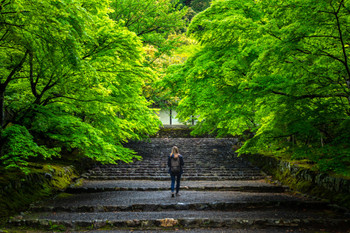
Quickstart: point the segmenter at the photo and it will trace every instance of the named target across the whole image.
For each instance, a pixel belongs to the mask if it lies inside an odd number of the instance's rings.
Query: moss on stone
[[[60,199],[63,198],[61,199],[67,198],[73,196],[73,194],[66,193],[62,192],[64,193],[60,193],[55,197]]]
[[[30,164],[32,172],[28,176],[9,171],[3,177],[0,182],[1,187],[0,196],[0,209],[2,210],[0,213],[0,224],[5,222],[10,216],[26,209],[30,204],[63,190],[71,184],[73,179],[77,178],[77,174],[73,166],[65,166],[57,164],[35,164]]]
[[[76,181],[72,184],[71,185],[72,188],[77,188],[81,187],[84,183],[84,179],[82,178],[78,178],[80,179],[74,180]]]
[[[326,181],[334,181],[335,178],[343,179],[344,182],[350,182],[348,177],[340,176],[335,176],[332,174],[321,173],[315,169],[314,165],[306,160],[302,161],[293,161],[275,157],[271,155],[244,155],[242,156],[256,166],[261,168],[265,172],[273,176],[273,178],[285,185],[289,186],[293,190],[310,195],[318,198],[327,200],[340,206],[350,209],[350,196],[349,189],[344,188],[344,187],[335,187],[335,184],[331,182],[327,183]],[[339,188],[339,191],[335,191]]]

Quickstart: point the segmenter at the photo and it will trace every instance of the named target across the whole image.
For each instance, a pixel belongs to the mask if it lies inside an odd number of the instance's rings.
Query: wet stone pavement
[[[34,232],[59,230],[70,232],[190,232],[308,232],[350,232],[350,216],[346,211],[324,202],[293,193],[286,187],[265,181],[271,179],[242,159],[236,157],[231,148],[237,143],[237,139],[185,138],[172,138],[170,139],[153,139],[149,142],[129,143],[129,147],[135,149],[143,159],[132,164],[106,165],[97,166],[81,177],[76,184],[54,198],[31,206],[29,211],[12,219],[9,224],[14,229],[20,230],[24,226]],[[170,178],[167,172],[167,157],[173,145],[177,145],[184,158],[185,164],[180,196],[172,198],[170,194]]]

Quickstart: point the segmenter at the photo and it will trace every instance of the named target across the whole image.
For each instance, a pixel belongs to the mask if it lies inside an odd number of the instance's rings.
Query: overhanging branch
[[[272,91],[273,94],[281,95],[293,98],[297,100],[306,99],[323,98],[341,97],[348,98],[349,96],[343,93],[337,93],[330,95],[311,94],[307,95],[295,96],[285,93],[277,91]]]

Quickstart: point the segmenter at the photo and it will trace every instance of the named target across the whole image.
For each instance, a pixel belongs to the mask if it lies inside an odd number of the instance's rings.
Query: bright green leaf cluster
[[[25,127],[20,125],[12,125],[1,132],[2,154],[0,158],[1,163],[7,168],[19,168],[24,172],[28,174],[29,170],[26,166],[28,165],[28,160],[34,157],[41,156],[45,158],[59,157],[60,148],[48,148],[44,145],[39,145],[35,142],[33,137]]]
[[[25,165],[25,160],[39,153],[43,159],[54,156],[50,148],[62,148],[62,153],[88,157],[103,163],[114,163],[119,160],[129,162],[135,157],[134,153],[121,145],[131,139],[140,139],[156,132],[160,123],[154,111],[149,108],[150,104],[143,95],[143,88],[146,82],[154,79],[154,72],[144,65],[145,55],[141,39],[117,20],[111,18],[112,11],[112,0],[80,0],[76,1],[66,0],[5,0],[0,3],[0,113],[0,118],[5,144],[1,147],[2,165],[7,166],[7,161],[11,161],[15,158],[21,158],[19,167]],[[19,154],[13,149],[7,151],[2,148],[12,148],[13,140],[7,140],[6,131],[13,131],[20,126],[24,136],[18,143],[26,146],[30,142],[34,143],[25,150],[25,155]],[[36,142],[43,151],[33,150]]]
[[[259,153],[290,154],[293,159],[307,158],[319,163],[320,169],[345,171],[349,168],[350,128],[348,122],[350,118],[350,82],[349,53],[350,35],[348,31],[350,24],[350,2],[341,0],[337,1],[285,0],[217,0],[212,3],[211,7],[196,16],[189,27],[189,33],[202,44],[202,49],[183,64],[171,68],[163,83],[164,88],[173,87],[170,94],[181,99],[178,106],[179,118],[185,122],[195,117],[198,122],[193,133],[215,132],[221,135],[240,135],[250,133],[251,137],[240,150],[240,153]]]

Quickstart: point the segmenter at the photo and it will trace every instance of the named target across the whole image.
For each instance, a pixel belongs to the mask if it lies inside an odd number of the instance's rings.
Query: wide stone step
[[[256,178],[262,179],[264,177],[259,174],[231,174],[225,175],[221,174],[213,174],[207,173],[205,174],[197,174],[187,175],[183,174],[181,179],[186,180],[201,180],[202,177],[204,181],[205,180],[215,179],[220,180],[248,180],[252,178],[252,180],[256,180]],[[89,176],[87,176],[90,180],[92,176],[95,180],[96,178],[97,177],[103,177],[105,180],[107,176],[112,178],[110,179],[114,179],[114,177],[119,177],[116,179],[120,179],[122,177],[135,177],[135,179],[139,179],[140,178],[145,177],[145,179],[168,180],[170,180],[170,175],[166,172],[162,172],[164,173],[131,173],[127,174],[123,173],[107,174],[93,174]]]
[[[91,170],[87,173],[119,173],[140,172],[153,172],[151,173],[158,172],[162,172],[167,171],[170,169],[167,167],[156,167],[146,168],[142,167],[138,168],[139,167],[135,167],[133,168],[110,169],[97,169]],[[184,167],[183,170],[190,174],[191,173],[205,173],[203,172],[210,173],[260,173],[260,171],[256,169],[241,169],[221,168],[221,169],[203,168],[204,167],[198,168],[194,167],[192,168]]]
[[[71,193],[87,193],[94,192],[117,191],[162,191],[170,189],[170,181],[160,181],[138,180],[122,180],[118,181],[94,180],[85,180],[79,185],[73,186],[64,192]],[[289,189],[285,186],[279,186],[267,183],[263,180],[259,180],[255,181],[185,181],[181,182],[181,190],[202,191],[230,191],[253,192],[278,193],[282,193]]]
[[[143,179],[154,180],[170,180],[170,176],[168,173],[164,172],[165,173],[138,173],[132,174],[134,173],[126,174],[123,173],[119,174],[96,174],[85,177],[88,179],[96,180],[99,177],[101,177],[101,180],[119,180],[123,178],[128,179],[130,180],[131,178],[137,180]],[[183,180],[252,180],[261,179],[264,177],[259,174],[232,174],[228,175],[208,174],[197,174],[187,175],[183,174],[181,178]]]
[[[185,165],[186,166],[205,166],[215,164],[215,167],[220,167],[241,168],[253,168],[253,166],[241,162],[233,161],[227,161],[226,159],[225,163],[221,163],[221,162],[218,163],[214,160],[201,161],[197,160],[196,161],[188,160],[184,159]],[[156,166],[163,165],[167,165],[167,160],[153,161],[151,162],[149,158],[146,159],[148,160],[138,161],[131,163],[110,164],[108,165],[99,165],[100,168],[111,168],[116,167],[114,168],[127,167],[133,167],[141,164],[143,165]]]
[[[257,168],[246,166],[248,165],[233,165],[229,164],[212,162],[200,164],[201,163],[187,163],[186,161],[185,166],[187,168],[203,168],[224,169],[253,169],[257,170]],[[167,163],[163,162],[156,163],[154,164],[150,164],[146,162],[138,162],[140,163],[129,164],[127,165],[123,164],[117,165],[111,166],[113,165],[106,166],[106,165],[100,168],[96,168],[92,170],[101,170],[105,169],[109,170],[120,169],[125,169],[142,168],[146,168],[148,169],[156,167],[167,167]]]
[[[198,211],[205,210],[228,211],[252,211],[273,209],[274,210],[279,210],[288,208],[288,210],[308,209],[317,210],[323,210],[325,207],[324,203],[318,202],[305,202],[307,203],[296,201],[259,201],[257,202],[231,202],[191,203],[159,204],[137,204],[121,206],[115,205],[97,205],[63,206],[35,206],[30,209],[31,213],[38,212],[55,212],[53,213],[62,212],[110,212],[133,211],[153,211],[186,210],[194,210]]]
[[[59,207],[70,208],[82,206],[124,206],[124,207],[132,205],[171,205],[180,203],[184,204],[213,203],[278,203],[291,206],[297,205],[301,206],[305,204],[306,207],[310,203],[316,202],[305,198],[282,193],[257,193],[228,191],[194,191],[180,190],[182,195],[180,197],[172,198],[170,196],[170,190],[168,191],[111,191],[92,193],[85,193],[70,195],[71,194],[61,195],[56,198],[44,202],[36,206],[43,206],[53,208]],[[326,204],[319,203],[326,207]]]
[[[245,166],[235,166],[225,165],[215,164],[211,163],[211,164],[204,165],[196,164],[191,165],[185,164],[184,168],[191,169],[205,169],[210,168],[216,170],[228,169],[235,170],[260,170],[257,168]],[[122,165],[114,167],[111,166],[102,168],[95,168],[91,170],[110,170],[129,169],[143,169],[162,168],[168,168],[167,164],[148,165],[146,164],[141,163],[139,164],[135,164],[132,166],[124,166]]]
[[[192,148],[200,148],[209,147],[209,143],[211,145],[230,145],[234,144],[238,142],[238,138],[150,138],[152,139],[146,141],[130,142],[129,144],[137,145],[141,145],[142,146],[148,142],[149,141],[153,142],[151,143],[156,143],[156,145],[148,144],[148,147],[152,148],[164,146],[163,145],[169,146],[170,144],[170,148],[175,145],[181,145],[182,147],[185,145],[189,145],[193,147],[185,147],[189,150]]]
[[[108,168],[98,169],[96,168],[91,170],[90,172],[117,172],[138,171],[147,171],[151,170],[155,171],[160,170],[168,170],[168,166],[159,166],[159,165],[156,167],[152,166],[152,167],[137,166],[126,168],[122,167],[116,168]],[[220,172],[249,172],[253,171],[255,172],[259,172],[259,169],[255,168],[238,168],[222,167],[220,168],[216,167],[209,169],[201,167],[191,167],[187,166],[183,169],[189,172],[199,172],[203,171]]]
[[[346,232],[350,229],[348,220],[338,216],[329,217],[324,213],[309,211],[295,211],[291,210],[271,211],[194,211],[183,211],[138,212],[97,212],[77,213],[61,212],[57,213],[45,212],[38,214],[26,216],[20,216],[11,220],[10,224],[17,226],[27,226],[52,230],[52,226],[62,226],[61,230],[72,229],[80,230],[87,229],[105,229],[136,228],[147,229],[198,228],[220,228],[225,227],[233,229],[251,229],[273,227],[279,227],[283,233],[284,227],[290,229],[291,227],[297,229],[301,227],[311,230],[330,229],[339,232]]]
[[[238,172],[229,172],[231,171],[223,172],[218,172],[207,170],[209,171],[202,171],[198,172],[194,171],[188,171],[184,168],[184,173],[182,174],[183,178],[185,176],[197,176],[195,177],[201,176],[205,177],[206,176],[255,176],[262,176],[261,172],[255,171],[248,172],[241,171],[243,172],[236,171]],[[161,176],[168,175],[168,168],[167,170],[163,169],[165,170],[149,171],[125,171],[107,172],[103,171],[86,173],[84,176],[96,176],[100,175],[105,176],[109,176],[130,175],[138,175],[142,176],[144,175],[157,176]]]
[[[228,187],[223,186],[221,187],[189,187],[183,188],[183,189],[195,191],[200,191],[204,190],[209,191],[230,191],[251,192],[255,192],[262,193],[260,192],[269,193],[279,193],[285,192],[285,188],[276,186],[277,187],[270,188],[272,187],[254,187],[248,186]],[[65,192],[74,194],[75,193],[91,193],[95,192],[116,191],[160,191],[169,190],[169,187],[156,187],[152,188],[148,187],[144,188],[136,187],[107,187],[105,188],[92,187],[88,188],[68,188]]]
[[[118,180],[114,181],[98,180],[91,180],[79,179],[70,187],[80,187],[84,188],[89,187],[87,188],[94,187],[127,187],[148,188],[165,187],[169,187],[170,183],[170,180],[164,181],[137,180]],[[242,186],[257,187],[268,187],[266,188],[282,187],[276,184],[268,183],[263,179],[259,180],[241,181],[181,181],[181,187],[238,187]],[[288,188],[285,185],[283,188]]]
[[[221,162],[226,161],[232,162],[234,164],[244,164],[244,160],[240,158],[236,158],[231,155],[229,157],[225,156],[220,157],[215,155],[210,155],[212,156],[207,155],[209,156],[205,158],[202,157],[202,158],[194,156],[183,156],[184,162],[187,163],[197,163],[199,162],[204,163],[208,163],[212,161],[217,161]],[[165,155],[160,156],[148,155],[144,154],[146,155],[142,155],[143,159],[134,161],[133,163],[134,163],[138,163],[143,161],[147,161],[150,163],[167,162],[168,160],[168,156],[163,156]],[[133,164],[131,163],[126,163],[122,162],[118,164],[122,164],[127,165]]]
[[[219,172],[207,170],[198,172],[199,171],[189,171],[185,169],[184,170],[184,176],[212,176],[210,175],[217,176],[254,176],[261,175],[260,172],[254,171],[237,171],[233,172],[229,171],[223,171]],[[137,170],[135,171],[97,171],[91,172],[88,174],[93,175],[112,176],[129,174],[127,175],[145,175],[156,176],[161,175],[168,174],[168,170],[164,170],[162,171],[156,170],[152,171],[148,170],[148,171]]]
[[[125,176],[119,175],[121,176],[91,176],[85,177],[92,180],[168,180],[170,179],[169,175],[163,176],[133,176],[123,175]],[[264,178],[264,176],[185,176],[185,175],[180,178],[185,181],[188,180],[259,180]]]

